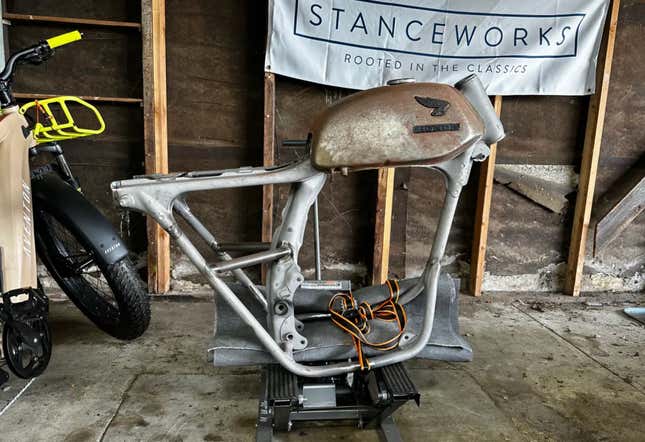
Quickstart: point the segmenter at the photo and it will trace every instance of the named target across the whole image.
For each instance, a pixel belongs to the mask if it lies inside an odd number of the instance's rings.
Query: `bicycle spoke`
[[[55,245],[59,256],[66,264],[68,274],[66,278],[78,278],[79,282],[85,284],[87,292],[93,292],[104,300],[104,301],[118,309],[118,305],[110,287],[101,270],[96,264],[93,252],[87,250],[80,244],[76,238],[67,228],[52,217],[48,217],[47,223],[53,232],[56,243]]]
[[[87,257],[85,261],[80,263],[72,269],[75,273],[83,273],[84,270],[91,265],[94,264],[94,259],[91,254],[86,254],[88,255],[84,255]]]

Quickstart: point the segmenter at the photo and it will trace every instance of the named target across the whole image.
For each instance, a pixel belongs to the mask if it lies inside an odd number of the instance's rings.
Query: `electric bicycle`
[[[44,41],[11,55],[0,75],[0,262],[0,321],[2,325],[2,349],[7,366],[18,377],[27,379],[41,375],[50,361],[52,346],[51,334],[48,322],[48,300],[37,277],[36,252],[66,295],[102,330],[120,339],[134,339],[146,331],[150,318],[149,301],[135,270],[128,258],[128,251],[116,231],[96,208],[82,195],[80,186],[67,164],[59,141],[103,132],[105,125],[97,110],[87,103],[75,97],[62,97],[30,103],[19,109],[12,93],[12,79],[19,64],[40,64],[52,56],[55,48],[80,40],[82,36],[77,30]],[[77,127],[67,105],[70,101],[91,108],[99,118],[100,129],[85,129]],[[30,171],[29,158],[44,153],[53,155],[55,163]],[[32,108],[36,113],[36,125],[30,125],[24,115]],[[54,117],[53,105],[58,106],[63,117]],[[0,371],[0,378],[5,379],[5,375]]]

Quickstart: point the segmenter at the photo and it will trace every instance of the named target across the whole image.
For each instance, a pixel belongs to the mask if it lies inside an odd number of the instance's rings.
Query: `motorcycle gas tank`
[[[485,128],[480,117],[461,92],[448,85],[429,83],[408,83],[376,88],[354,94],[336,103],[319,116],[313,125],[311,142],[312,162],[314,167],[325,170],[355,170],[386,167],[435,164],[454,157],[482,138]]]

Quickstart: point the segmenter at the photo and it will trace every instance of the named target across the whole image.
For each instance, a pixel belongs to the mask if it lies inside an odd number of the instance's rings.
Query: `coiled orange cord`
[[[356,301],[351,291],[347,293],[339,293],[332,297],[329,304],[329,310],[332,322],[351,336],[356,349],[361,370],[370,370],[369,360],[363,353],[363,345],[382,351],[389,351],[398,347],[400,339],[403,334],[407,321],[405,309],[398,302],[400,294],[400,288],[397,280],[387,280],[386,284],[390,293],[389,299],[373,305],[363,302],[357,305]],[[369,321],[378,319],[389,322],[396,322],[399,330],[393,337],[381,342],[372,342],[367,337],[371,330]]]

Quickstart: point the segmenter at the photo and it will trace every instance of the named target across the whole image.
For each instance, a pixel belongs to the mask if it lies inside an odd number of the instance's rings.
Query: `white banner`
[[[270,0],[268,46],[266,56],[266,71],[317,83],[353,89],[365,89],[382,85],[391,79],[411,77],[419,81],[452,84],[472,73],[478,74],[491,95],[582,95],[594,93],[597,58],[609,0],[500,0]]]

